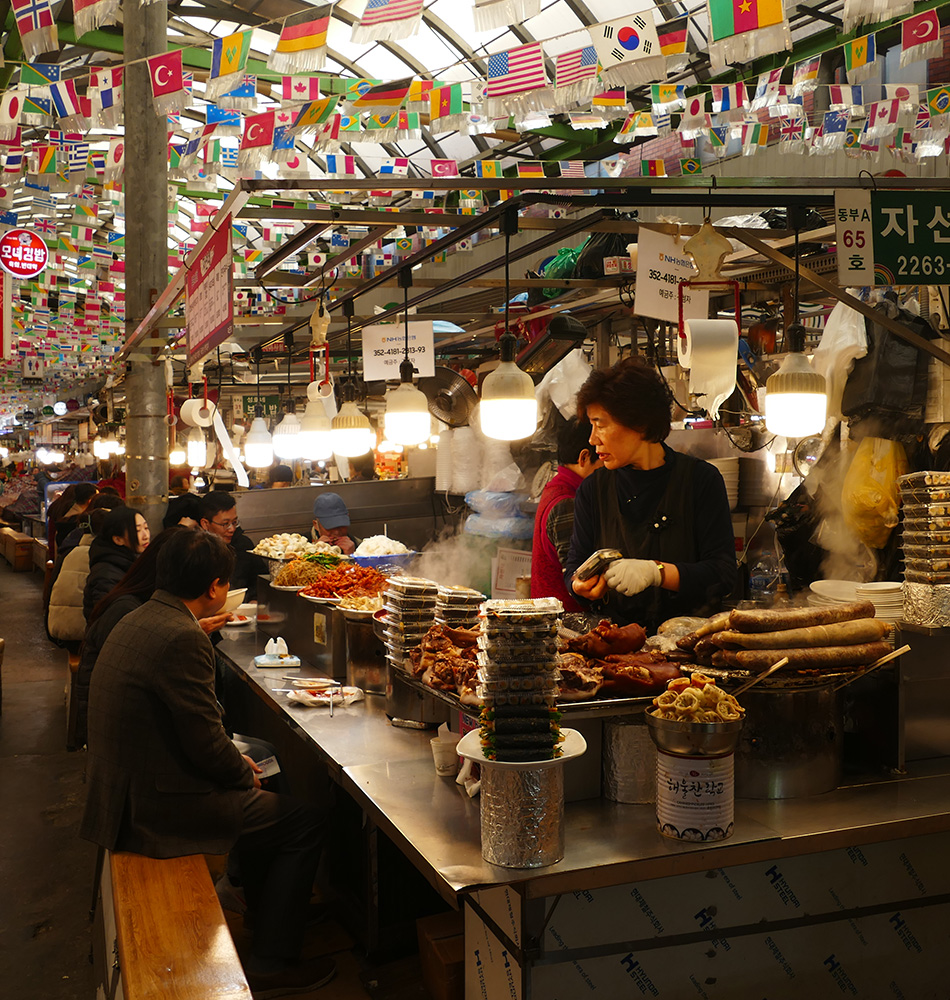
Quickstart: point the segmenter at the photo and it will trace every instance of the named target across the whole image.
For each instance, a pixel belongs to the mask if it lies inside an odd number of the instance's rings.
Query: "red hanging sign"
[[[15,228],[5,232],[0,238],[0,267],[17,278],[31,278],[37,276],[46,268],[49,258],[49,251],[43,239],[33,231],[20,228]]]

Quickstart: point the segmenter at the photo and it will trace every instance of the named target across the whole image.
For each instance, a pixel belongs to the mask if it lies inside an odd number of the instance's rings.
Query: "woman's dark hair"
[[[629,357],[609,368],[595,369],[577,393],[578,416],[585,418],[590,405],[600,405],[617,422],[640,433],[647,442],[662,442],[669,436],[671,421],[672,393],[662,375],[646,361],[638,357]]]
[[[593,454],[593,450],[590,444],[590,437],[592,430],[590,422],[585,418],[580,418],[575,416],[566,422],[557,433],[557,459],[559,464],[564,465],[576,464],[579,460],[580,455],[585,449]]]
[[[177,497],[173,497],[169,499],[165,516],[162,523],[165,528],[178,525],[182,518],[186,517],[198,523],[202,517],[202,499],[194,494],[187,493]]]
[[[133,551],[137,548],[136,512],[125,505],[111,509],[103,520],[101,527],[97,534],[98,538],[112,542],[113,537],[122,537]]]
[[[70,484],[56,499],[52,501],[47,509],[47,522],[54,521],[65,514],[75,504],[76,484]]]
[[[112,510],[125,504],[117,494],[100,492],[91,502],[86,511],[81,515],[80,523],[87,523],[92,534],[98,535],[105,517]]]
[[[207,592],[212,584],[220,580],[228,581],[234,568],[234,552],[221,538],[209,532],[193,528],[180,528],[162,549],[159,555],[156,578],[156,589],[161,589],[185,600],[194,599]]]
[[[187,529],[176,526],[164,530],[156,536],[119,581],[93,608],[87,627],[100,617],[115,600],[126,595],[133,595],[141,598],[143,602],[150,598],[155,589],[156,574],[158,557],[161,550],[176,533]]]
[[[98,489],[94,483],[88,482],[84,482],[75,484],[75,491],[73,500],[73,504],[85,504],[90,501],[96,496]]]

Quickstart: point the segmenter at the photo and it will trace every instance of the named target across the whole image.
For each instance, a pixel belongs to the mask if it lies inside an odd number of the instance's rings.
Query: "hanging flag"
[[[354,43],[403,39],[414,35],[420,27],[423,8],[423,0],[367,0],[363,14],[353,28],[351,39]]]
[[[59,124],[63,129],[76,130],[86,125],[86,120],[79,109],[79,100],[74,79],[52,84],[50,90],[53,107]]]
[[[274,110],[246,118],[244,131],[239,150],[238,164],[241,170],[255,168],[264,160],[269,158],[268,154],[274,141],[275,121]]]
[[[54,145],[34,145],[30,154],[31,162],[29,172],[39,175],[48,175],[57,173],[57,150]]]
[[[607,88],[622,86],[629,87],[651,84],[666,78],[666,60],[662,54],[652,13],[644,11],[627,17],[593,25],[589,30],[601,66],[600,79]]]
[[[782,0],[707,0],[710,23],[710,37],[708,49],[713,74],[721,72],[730,64],[751,62],[757,57],[792,48],[791,35]]]
[[[891,136],[897,131],[900,108],[900,100],[894,99],[874,102],[868,106],[867,118],[865,122],[865,132],[867,137],[873,139]]]
[[[831,110],[849,109],[854,113],[863,106],[863,90],[861,86],[833,85],[829,87],[829,97]]]
[[[330,154],[326,158],[326,169],[328,173],[338,176],[354,176],[356,173],[356,157],[352,155]]]
[[[716,126],[709,128],[706,132],[706,137],[710,149],[717,158],[723,158],[726,154],[728,147],[730,130],[728,126]]]
[[[532,94],[546,87],[543,53],[539,41],[490,55],[487,64],[487,79],[484,91],[486,109],[489,115],[495,116],[540,109],[540,103],[537,94]]]
[[[844,6],[842,14],[843,23],[842,32],[848,35],[863,24],[875,24],[882,21],[912,13],[914,6],[914,0],[844,0]]]
[[[946,86],[929,89],[926,94],[927,107],[933,115],[944,115],[950,112],[950,87]]]
[[[553,99],[555,106],[565,107],[591,99],[598,87],[597,77],[598,63],[596,50],[592,44],[582,48],[563,53],[555,57],[555,87]]]
[[[523,161],[517,165],[517,174],[519,178],[545,178],[544,167],[541,161],[534,161]]]
[[[421,138],[421,125],[418,113],[410,113],[403,110],[368,116],[363,123],[365,135],[360,137],[366,141],[385,142],[408,138]],[[358,141],[354,135],[349,141]]]
[[[509,26],[522,23],[529,18],[537,16],[540,12],[540,0],[474,0],[473,17],[476,32],[486,31],[498,28],[508,28]]]
[[[73,0],[73,21],[77,38],[103,25],[117,24],[120,7],[120,0]]]
[[[327,35],[331,5],[310,8],[284,19],[277,44],[268,57],[267,69],[280,74],[307,73],[324,68],[327,48]]]
[[[239,85],[233,89],[223,94],[216,100],[219,107],[232,110],[256,111],[258,106],[257,95],[257,77],[253,75],[245,75]]]
[[[875,37],[873,33],[855,39],[845,44],[844,49],[845,67],[849,83],[853,84],[867,79],[875,73],[877,69],[875,65]]]
[[[709,127],[708,116],[705,110],[706,106],[707,92],[705,91],[686,99],[686,106],[680,119],[679,128],[680,135],[684,138],[691,139],[698,137]]]
[[[849,112],[845,110],[832,110],[824,113],[821,128],[822,133],[820,147],[823,151],[828,152],[836,151],[844,148],[850,116]]]
[[[627,113],[626,93],[623,88],[604,91],[591,97],[591,111],[605,113],[611,118],[620,117]]]
[[[692,157],[679,159],[681,176],[691,176],[703,174],[701,160],[697,158]]]
[[[900,63],[902,67],[916,61],[929,59],[940,55],[943,50],[943,42],[940,32],[940,23],[936,9],[907,18],[901,22],[901,50]]]
[[[685,92],[685,86],[681,84],[653,84],[651,90],[652,111],[663,114],[684,109],[686,105]]]
[[[779,153],[804,154],[804,125],[801,118],[793,118],[781,117],[780,122],[780,134]]]
[[[216,105],[210,104],[206,106],[206,122],[217,126],[219,135],[227,135],[240,136],[242,131],[242,122],[240,112],[233,110],[219,109]]]
[[[640,161],[640,177],[666,177],[665,161],[662,159],[646,159]]]
[[[10,0],[22,44],[23,56],[27,63],[34,63],[41,54],[59,51],[59,37],[49,0]]]
[[[205,100],[216,101],[221,95],[234,89],[240,82],[245,69],[253,32],[248,30],[231,34],[213,41],[212,48],[210,73],[205,87]]]
[[[434,89],[443,85],[441,81],[412,79],[406,104],[407,110],[422,113],[428,113],[430,106],[431,94]]]
[[[732,85],[712,85],[712,107],[713,113],[731,113],[732,118],[740,117],[747,105],[744,83],[740,82]]]
[[[660,50],[666,59],[667,72],[672,73],[678,72],[686,67],[688,60],[687,52],[689,17],[686,15],[657,27],[657,33]]]
[[[5,91],[0,97],[0,140],[10,140],[16,135],[23,108],[23,96],[19,90]]]
[[[313,131],[327,122],[335,111],[340,99],[338,95],[311,101],[300,108],[296,114],[289,128],[289,134],[295,135]]]
[[[357,97],[353,98],[350,102],[355,113],[367,111],[371,113],[381,113],[390,112],[401,107],[407,98],[412,81],[411,76],[389,83],[385,83],[373,86]]]
[[[459,176],[458,165],[456,160],[452,159],[430,159],[430,172],[432,177],[455,177]]]
[[[154,110],[157,115],[164,116],[185,106],[187,96],[183,76],[182,52],[179,48],[165,54],[149,57],[147,61]]]
[[[105,164],[104,177],[104,184],[115,183],[121,176],[124,170],[124,161],[125,145],[124,138],[113,138],[110,142]]]
[[[52,116],[52,104],[51,99],[38,97],[32,94],[23,94],[23,107],[21,115],[21,122],[25,125],[48,125]]]
[[[462,119],[468,113],[463,100],[462,84],[458,83],[435,88],[430,92],[430,131],[434,134],[438,134],[458,130]]]
[[[281,83],[282,100],[286,103],[299,103],[303,101],[312,101],[320,98],[320,76],[299,75],[297,76],[283,76]]]
[[[89,90],[91,94],[92,106],[97,125],[104,128],[115,128],[120,124],[123,104],[123,68],[96,67],[91,71]]]
[[[791,92],[794,97],[813,91],[817,88],[820,65],[820,56],[815,56],[795,64],[793,68],[792,87]]]

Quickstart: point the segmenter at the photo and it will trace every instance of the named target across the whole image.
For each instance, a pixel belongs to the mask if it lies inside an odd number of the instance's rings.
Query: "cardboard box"
[[[417,932],[423,981],[433,1000],[464,1000],[465,954],[464,919],[462,913],[454,911],[417,919]]]

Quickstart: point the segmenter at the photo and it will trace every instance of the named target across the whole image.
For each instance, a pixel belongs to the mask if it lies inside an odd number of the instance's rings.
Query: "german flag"
[[[662,54],[668,56],[686,53],[689,16],[685,16],[660,26],[656,29]]]
[[[354,110],[363,111],[376,109],[393,110],[400,108],[408,96],[411,86],[414,81],[412,77],[408,77],[392,82],[379,84],[371,87],[360,96],[352,98],[351,102]]]
[[[289,16],[283,23],[279,39],[274,51],[281,54],[297,53],[322,47],[327,44],[327,34],[330,17],[330,4],[323,7],[308,10]]]

